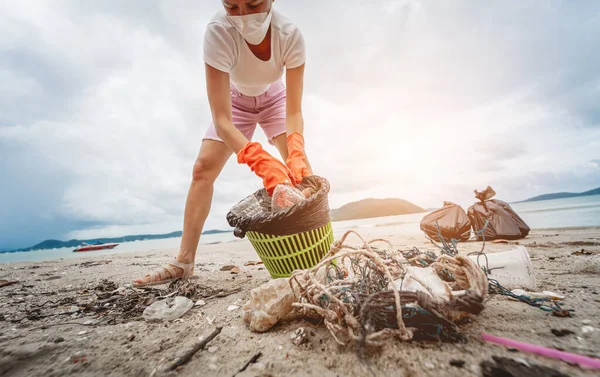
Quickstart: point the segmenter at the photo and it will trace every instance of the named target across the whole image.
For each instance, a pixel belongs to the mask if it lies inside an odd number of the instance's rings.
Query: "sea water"
[[[532,229],[567,228],[574,228],[600,226],[600,195],[593,196],[548,200],[542,201],[511,203],[511,207],[527,224]],[[370,238],[381,236],[416,234],[422,233],[420,229],[420,222],[427,213],[416,214],[335,222],[333,225],[336,235],[352,229],[360,233],[368,233]],[[467,212],[468,207],[462,207]]]
[[[121,243],[113,249],[109,250],[99,250],[87,252],[72,252],[76,247],[66,248],[61,248],[24,252],[0,253],[0,263],[30,261],[40,261],[95,256],[106,257],[117,254],[132,252],[147,251],[149,253],[160,250],[175,249],[179,248],[181,241],[181,237],[171,238],[149,240],[143,240]],[[227,242],[232,242],[238,240],[232,233],[219,233],[202,235],[200,241],[200,245],[217,244]]]
[[[510,205],[532,229],[569,228],[600,226],[600,195],[591,196],[530,202],[514,203]],[[115,249],[73,253],[73,248],[66,248],[13,253],[0,253],[0,263],[27,261],[53,260],[63,258],[78,258],[84,256],[108,256],[121,253],[145,251],[149,253],[153,251],[179,248],[181,237],[165,239],[129,242],[119,244]],[[354,230],[361,234],[368,234],[370,238],[398,235],[421,234],[419,224],[425,213],[335,222],[333,227],[336,240],[348,230]],[[201,236],[200,244],[211,244],[229,242],[248,242],[247,239],[238,240],[232,232],[206,235]]]

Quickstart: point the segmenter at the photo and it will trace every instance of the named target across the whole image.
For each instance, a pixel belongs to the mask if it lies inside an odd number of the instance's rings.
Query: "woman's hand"
[[[288,157],[286,160],[286,165],[290,170],[296,182],[301,182],[303,177],[310,175],[312,174],[306,162],[306,157],[304,151],[304,139],[302,135],[296,132],[287,137]]]
[[[265,151],[259,143],[255,142],[248,142],[237,154],[238,163],[242,163],[247,164],[254,173],[263,179],[263,186],[271,196],[276,186],[280,184],[286,184],[295,185],[296,183],[293,175],[287,167],[280,161],[275,158]]]

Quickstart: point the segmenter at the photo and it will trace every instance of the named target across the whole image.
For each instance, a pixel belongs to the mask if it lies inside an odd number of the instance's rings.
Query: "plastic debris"
[[[513,340],[494,336],[487,334],[482,334],[482,339],[486,341],[496,343],[501,345],[513,347],[525,352],[529,352],[548,357],[562,360],[567,362],[574,363],[584,366],[596,369],[600,369],[600,359],[596,359],[576,354],[571,353],[548,348],[532,344],[520,342]]]
[[[180,296],[167,298],[167,299],[155,302],[144,310],[143,314],[143,318],[150,321],[168,321],[176,319],[182,316],[190,310],[193,306],[194,302],[186,297]]]
[[[525,289],[536,290],[536,281],[533,266],[527,249],[523,246],[519,245],[512,249],[504,252],[490,253],[485,256],[479,255],[472,255],[468,257],[474,261],[487,271],[488,278],[493,279],[503,286],[510,289]]]
[[[582,326],[581,330],[582,334],[588,334],[593,332],[597,330],[594,327],[590,326]]]
[[[290,207],[305,200],[306,198],[302,191],[292,186],[281,184],[277,185],[273,193],[272,200],[272,211],[276,212]]]
[[[396,289],[409,292],[423,292],[427,294],[431,297],[439,297],[449,301],[452,295],[452,290],[449,285],[440,278],[435,270],[431,267],[424,268],[414,267],[411,266],[406,269],[407,271],[403,279],[399,279],[394,282]]]
[[[126,295],[127,288],[123,286],[118,288],[112,292],[111,293],[113,294]]]
[[[250,292],[251,298],[244,306],[243,320],[253,332],[265,332],[271,328],[282,318],[292,310],[292,305],[296,300],[295,296],[289,284],[289,279],[285,278],[272,280],[255,289]]]
[[[510,292],[518,296],[527,296],[534,299],[539,298],[543,298],[553,300],[562,300],[566,297],[564,296],[550,291],[534,292],[526,291],[522,289],[514,289]]]
[[[468,208],[467,214],[471,221],[472,228],[475,233],[478,240],[482,240],[491,241],[497,239],[513,240],[524,238],[529,234],[530,228],[522,219],[511,207],[507,202],[491,198],[497,193],[489,186],[482,192],[474,190],[475,196],[479,201]]]
[[[427,236],[435,241],[441,241],[440,236],[448,240],[453,239],[461,241],[465,241],[469,239],[471,234],[471,222],[466,212],[461,207],[454,203],[450,202],[444,202],[443,207],[432,212],[423,217],[420,223],[420,228]]]

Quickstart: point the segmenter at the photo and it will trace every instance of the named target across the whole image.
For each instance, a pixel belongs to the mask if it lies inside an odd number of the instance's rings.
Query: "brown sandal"
[[[199,277],[193,274],[194,270],[194,262],[190,263],[180,263],[174,257],[172,261],[147,275],[143,279],[150,277],[146,283],[133,283],[133,287],[137,288],[140,287],[164,284],[180,279],[181,278],[196,279]],[[183,269],[183,273],[181,276],[177,276],[177,272],[173,266]],[[168,276],[172,276],[169,279]]]

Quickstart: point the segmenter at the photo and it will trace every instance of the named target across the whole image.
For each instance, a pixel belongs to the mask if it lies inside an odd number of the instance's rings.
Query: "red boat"
[[[89,244],[85,244],[84,242],[84,244],[77,248],[72,251],[75,252],[83,252],[100,250],[107,249],[112,249],[119,245],[118,243],[109,243]]]

